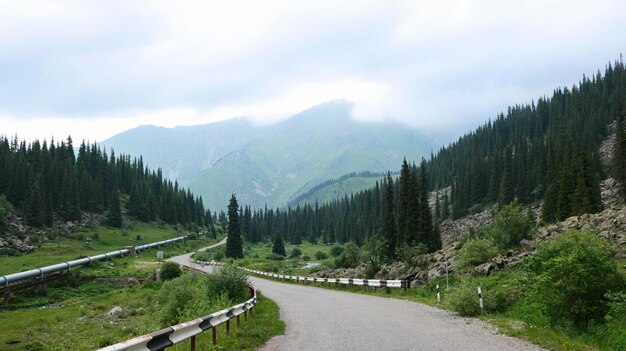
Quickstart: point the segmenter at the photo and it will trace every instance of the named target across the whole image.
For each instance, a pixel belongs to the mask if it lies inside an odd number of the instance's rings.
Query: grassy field
[[[162,226],[151,223],[131,222],[126,228],[120,229],[101,227],[88,228],[72,233],[71,238],[62,237],[60,241],[60,253],[56,241],[45,243],[36,251],[18,256],[8,256],[0,257],[0,275],[8,274],[76,259],[84,255],[90,256],[121,249],[125,246],[134,246],[169,239],[189,234],[177,231],[171,226]],[[187,247],[192,250],[217,242],[216,240],[200,236],[199,240],[187,241],[182,247],[181,244],[162,247],[158,250],[163,250],[165,254],[181,253],[181,248]],[[155,250],[151,250],[138,256],[139,259],[144,260],[156,255]]]
[[[334,260],[330,255],[330,249],[333,245],[317,244],[312,244],[305,241],[300,245],[285,244],[287,256],[284,260],[278,260],[266,259],[272,252],[272,247],[271,243],[262,243],[245,245],[245,258],[237,261],[238,265],[249,268],[272,272],[279,272],[289,274],[308,274],[317,268],[302,268],[306,265],[312,263],[318,263],[325,266],[331,266]],[[315,254],[319,251],[323,252],[330,257],[322,260],[316,259]],[[302,253],[299,257],[291,257],[290,254],[294,248],[300,249]]]
[[[8,308],[0,310],[0,350],[62,350],[77,349],[84,350],[98,348],[163,328],[159,321],[160,307],[157,301],[162,283],[149,281],[133,286],[115,286],[93,281],[93,277],[127,277],[146,278],[156,267],[155,250],[136,256],[110,260],[75,269],[69,281],[50,283],[47,288],[34,288],[14,295]],[[225,326],[218,326],[218,345],[210,345],[211,335],[210,331],[198,337],[198,350],[247,350],[263,344],[274,335],[284,333],[284,324],[279,318],[276,304],[259,294],[258,303],[251,318],[247,322],[241,318],[241,329],[231,324],[231,335],[225,337]],[[219,239],[215,240],[198,239],[162,248],[168,256],[180,254],[215,242]],[[123,311],[113,316],[106,315],[116,306],[121,307]],[[184,342],[172,350],[188,349],[188,342]]]

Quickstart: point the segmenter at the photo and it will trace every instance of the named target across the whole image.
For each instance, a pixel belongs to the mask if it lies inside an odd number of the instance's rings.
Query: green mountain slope
[[[256,126],[243,119],[238,119],[200,126],[165,128],[144,126],[130,130],[103,142],[107,146],[135,155],[143,155],[144,161],[152,167],[161,167],[165,177],[177,178],[181,185],[188,186],[194,193],[202,196],[205,204],[210,208],[216,209],[224,207],[231,193],[235,193],[242,203],[248,203],[254,207],[286,205],[292,198],[329,179],[336,179],[348,173],[365,171],[380,172],[395,170],[404,158],[416,160],[429,154],[433,147],[432,142],[410,127],[394,122],[362,122],[351,119],[352,104],[342,100],[335,100],[304,111],[280,123],[268,126]],[[357,190],[362,188],[354,183]]]
[[[372,188],[378,181],[380,185],[384,176],[382,173],[350,173],[339,178],[326,181],[311,188],[308,191],[296,194],[289,200],[289,204],[293,207],[297,205],[301,205],[306,203],[313,204],[317,201],[319,203],[326,203],[338,198],[342,198],[353,193]]]

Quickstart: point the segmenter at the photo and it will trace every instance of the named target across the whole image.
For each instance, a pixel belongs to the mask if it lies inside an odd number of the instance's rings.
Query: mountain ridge
[[[202,196],[204,203],[213,209],[223,208],[231,194],[235,193],[242,204],[249,204],[254,207],[271,206],[285,206],[293,196],[327,180],[337,178],[352,172],[383,172],[396,169],[402,158],[417,159],[427,156],[433,148],[433,142],[414,129],[395,121],[373,122],[359,121],[352,118],[353,103],[337,99],[310,108],[276,124],[259,126],[242,117],[208,124],[193,126],[180,126],[172,128],[141,126],[128,130],[101,143],[106,146],[136,156],[142,155],[145,164],[162,169],[164,177],[178,180],[179,184],[188,187],[195,193]]]

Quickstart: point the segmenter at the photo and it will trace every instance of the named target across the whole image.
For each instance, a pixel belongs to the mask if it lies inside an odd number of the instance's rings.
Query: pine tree
[[[226,257],[237,258],[243,258],[243,249],[242,245],[241,232],[239,224],[239,218],[238,207],[237,199],[233,193],[228,206],[228,230],[226,252]]]
[[[36,179],[31,187],[30,194],[28,198],[28,202],[26,208],[26,220],[29,225],[35,227],[43,227],[45,222],[45,211],[43,202],[44,202],[39,183]]]
[[[272,251],[275,254],[283,256],[286,256],[282,233],[281,235],[280,232],[277,232],[274,237]]]
[[[112,227],[119,228],[123,227],[123,220],[120,205],[119,191],[113,190],[111,193],[111,197],[109,201],[109,207],[106,219],[106,224]]]
[[[395,252],[397,245],[397,239],[396,220],[394,214],[394,189],[392,177],[388,172],[386,180],[383,184],[384,190],[384,204],[383,208],[384,210],[383,217],[384,215],[383,226],[383,235],[386,240],[387,246],[387,254],[391,259],[395,258]]]

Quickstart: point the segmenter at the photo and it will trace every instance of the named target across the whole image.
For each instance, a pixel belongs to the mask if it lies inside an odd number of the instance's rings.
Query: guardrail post
[[[190,351],[195,351],[196,349],[196,342],[195,335],[190,338]]]
[[[244,311],[244,320],[247,321],[247,311]]]
[[[216,345],[217,339],[216,331],[216,327],[214,326],[212,329],[212,344],[215,345]]]
[[[237,315],[237,325],[239,328],[240,324],[240,317],[241,316]]]
[[[230,327],[230,320],[227,320],[226,323],[226,334],[229,335]]]

